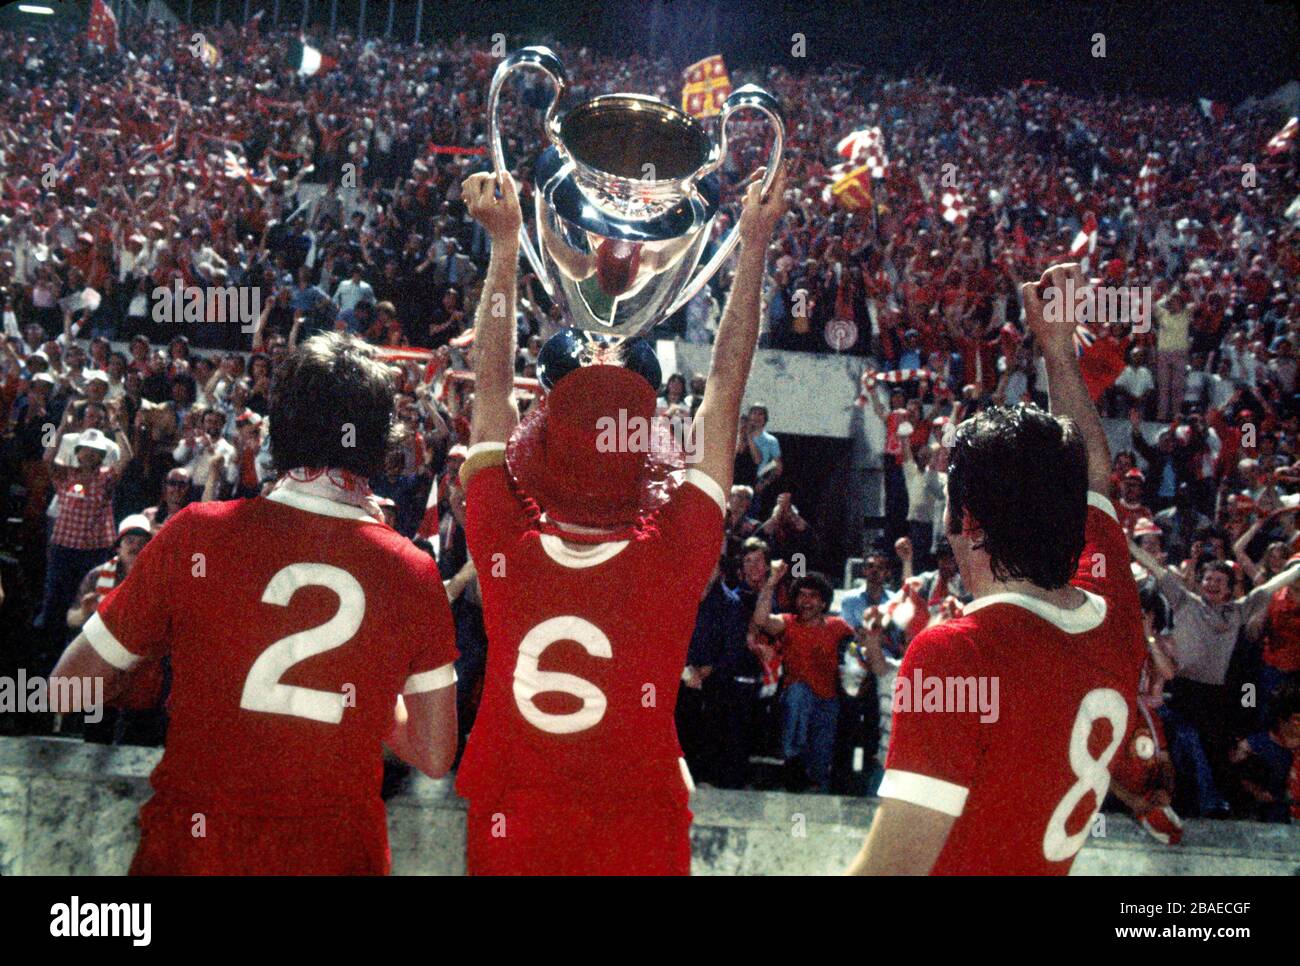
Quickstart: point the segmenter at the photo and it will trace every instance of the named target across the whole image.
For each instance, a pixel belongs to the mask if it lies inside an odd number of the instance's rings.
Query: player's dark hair
[[[271,454],[278,473],[297,468],[339,468],[367,478],[381,474],[393,424],[393,377],[390,369],[375,357],[372,349],[355,337],[323,332],[305,341],[283,359],[272,382],[270,417]]]
[[[980,547],[988,553],[992,572],[996,579],[1025,579],[1049,591],[1066,585],[1075,572],[1083,549],[1087,502],[1088,470],[1085,444],[1076,424],[1068,418],[1053,416],[1032,405],[992,406],[959,426],[948,459],[949,533],[962,533],[964,516],[967,511],[984,534]]]
[[[791,588],[792,598],[796,598],[801,589],[810,589],[817,593],[822,600],[825,607],[829,610],[833,597],[833,591],[829,580],[822,574],[815,572],[811,572],[796,580]]]

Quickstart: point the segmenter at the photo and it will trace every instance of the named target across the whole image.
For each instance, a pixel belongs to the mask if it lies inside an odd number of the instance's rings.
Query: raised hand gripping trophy
[[[580,365],[621,362],[642,370],[657,388],[659,367],[647,343],[635,339],[688,303],[719,269],[740,240],[734,224],[704,265],[699,266],[719,207],[719,183],[714,174],[727,156],[727,122],[735,112],[749,108],[765,114],[775,131],[762,189],[765,193],[777,172],[784,141],[783,118],[775,98],[755,85],[742,86],[728,97],[721,112],[716,145],[696,119],[659,99],[635,94],[596,96],[560,115],[557,110],[566,85],[564,70],[553,51],[536,45],[513,52],[500,63],[491,82],[488,105],[492,159],[498,179],[508,176],[500,133],[499,99],[507,77],[520,67],[539,70],[552,80],[557,92],[546,113],[543,130],[550,144],[532,166],[537,245],[521,226],[521,246],[547,296],[558,304],[567,327],[549,340],[538,359],[538,377],[548,390],[560,375]]]

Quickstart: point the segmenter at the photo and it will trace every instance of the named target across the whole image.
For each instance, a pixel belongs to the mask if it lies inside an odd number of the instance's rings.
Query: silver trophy
[[[768,190],[783,152],[784,121],[775,97],[753,85],[742,86],[727,97],[719,119],[717,144],[695,118],[655,98],[634,94],[614,94],[589,99],[560,115],[558,107],[567,82],[557,55],[545,47],[527,47],[509,54],[497,68],[491,84],[488,105],[493,164],[498,178],[508,176],[501,138],[498,102],[507,77],[520,67],[542,71],[557,89],[543,121],[549,145],[532,166],[537,245],[521,227],[521,246],[547,296],[559,305],[566,325],[582,331],[561,333],[565,341],[560,353],[576,364],[589,364],[673,314],[694,297],[722,265],[740,240],[734,225],[717,244],[707,263],[700,265],[719,206],[719,179],[709,177],[723,164],[727,153],[727,122],[735,112],[749,108],[765,114],[775,130],[762,189]]]

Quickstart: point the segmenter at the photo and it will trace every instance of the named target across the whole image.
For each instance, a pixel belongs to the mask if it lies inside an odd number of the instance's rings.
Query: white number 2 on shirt
[[[1078,779],[1054,810],[1043,838],[1043,852],[1048,861],[1064,861],[1074,856],[1082,846],[1091,828],[1092,816],[1100,807],[1109,787],[1110,777],[1108,767],[1122,741],[1127,727],[1128,707],[1120,693],[1112,689],[1094,689],[1085,695],[1074,722],[1069,747],[1069,758],[1072,771]],[[1095,721],[1104,718],[1110,723],[1112,737],[1099,758],[1092,758],[1087,747]],[[1080,830],[1073,835],[1067,835],[1066,822],[1089,791],[1095,795],[1095,806]]]
[[[285,637],[270,645],[254,662],[247,675],[239,706],[246,710],[295,716],[325,723],[337,724],[341,721],[344,709],[344,693],[281,684],[280,679],[289,668],[302,661],[338,647],[347,642],[360,627],[365,611],[365,595],[362,587],[352,575],[338,567],[317,563],[298,563],[284,567],[273,576],[261,598],[263,603],[287,606],[298,589],[308,586],[323,586],[334,592],[339,600],[338,610],[327,623]]]

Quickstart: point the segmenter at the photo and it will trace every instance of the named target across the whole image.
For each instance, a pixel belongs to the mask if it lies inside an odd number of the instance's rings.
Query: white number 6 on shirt
[[[1055,808],[1044,835],[1043,850],[1046,859],[1053,862],[1068,860],[1078,852],[1090,831],[1092,815],[1100,808],[1110,784],[1109,765],[1123,739],[1127,727],[1128,707],[1120,693],[1112,689],[1094,689],[1085,695],[1074,722],[1069,747],[1069,759],[1072,770],[1078,779]],[[1095,721],[1104,718],[1111,724],[1111,735],[1109,743],[1098,758],[1092,758],[1087,747]],[[1077,806],[1090,791],[1095,795],[1095,807],[1081,829],[1073,835],[1067,835],[1066,822]]]
[[[298,563],[284,567],[273,576],[261,598],[263,603],[287,606],[298,589],[308,586],[324,586],[339,597],[339,608],[327,623],[285,637],[269,646],[253,663],[245,682],[239,706],[246,710],[295,716],[325,723],[337,724],[341,721],[344,709],[344,693],[280,684],[281,677],[292,665],[345,644],[359,629],[365,613],[365,595],[362,587],[352,575],[338,567],[317,563]]]
[[[560,672],[539,670],[538,663],[542,652],[553,643],[562,640],[574,640],[592,657],[612,658],[612,648],[608,638],[595,624],[575,616],[562,616],[543,621],[526,634],[520,644],[514,674],[513,691],[519,711],[528,722],[543,731],[554,734],[571,734],[594,727],[604,716],[607,706],[606,696],[596,685],[576,675]],[[570,695],[581,701],[581,706],[576,712],[559,714],[542,711],[535,703],[535,696],[545,692],[558,692]]]

